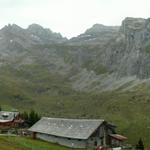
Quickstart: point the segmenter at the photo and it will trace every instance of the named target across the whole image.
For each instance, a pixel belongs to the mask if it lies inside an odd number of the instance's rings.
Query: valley
[[[53,33],[50,29],[46,29],[39,25],[35,24],[29,26],[28,29],[24,29],[16,25],[10,25],[6,26],[0,30],[0,104],[2,108],[6,106],[8,107],[17,109],[21,111],[30,111],[32,108],[38,112],[43,116],[75,118],[88,118],[105,119],[118,126],[118,132],[128,137],[129,142],[134,146],[141,137],[147,147],[149,147],[150,133],[149,129],[150,127],[150,92],[149,94],[150,84],[149,80],[150,74],[150,55],[149,51],[150,47],[150,19],[134,18],[126,18],[120,27],[105,26],[100,24],[95,25],[84,33],[76,37],[69,40],[63,37],[58,33]]]

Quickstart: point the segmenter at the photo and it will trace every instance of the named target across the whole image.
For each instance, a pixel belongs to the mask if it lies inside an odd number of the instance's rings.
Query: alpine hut
[[[31,133],[32,138],[42,139],[43,140],[62,145],[75,148],[96,148],[100,146],[105,146],[106,148],[109,144],[111,146],[112,143],[116,144],[120,144],[120,140],[122,141],[126,140],[126,138],[122,138],[122,139],[118,137],[119,135],[115,137],[116,133],[115,132],[115,126],[110,124],[107,122],[103,120],[99,120],[79,119],[69,119],[55,118],[51,118],[43,117],[43,118],[33,125],[29,130]],[[114,141],[116,140],[118,141],[119,138],[119,142]]]

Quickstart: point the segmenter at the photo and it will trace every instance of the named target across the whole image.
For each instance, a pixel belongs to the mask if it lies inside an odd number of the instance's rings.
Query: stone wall
[[[86,148],[86,146],[87,140],[72,139],[68,138],[59,137],[45,134],[40,133],[36,133],[36,138],[40,139],[54,143],[55,143],[66,146],[71,147],[73,146],[75,148]]]

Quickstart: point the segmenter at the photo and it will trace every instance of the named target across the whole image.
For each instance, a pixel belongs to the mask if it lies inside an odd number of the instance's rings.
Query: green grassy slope
[[[96,94],[80,92],[73,91],[69,86],[69,82],[67,77],[63,77],[57,74],[52,74],[47,71],[38,64],[34,63],[34,64],[17,69],[7,66],[0,68],[0,104],[7,106],[7,108],[11,107],[17,109],[21,111],[25,110],[29,111],[33,108],[44,116],[57,117],[80,118],[89,118],[106,119],[119,127],[117,129],[120,134],[127,136],[129,143],[134,145],[138,141],[140,137],[143,139],[146,146],[150,147],[150,108],[150,94],[149,92],[150,86],[146,84],[136,87],[130,91],[123,92],[121,89],[116,91],[110,92],[105,92],[100,94]]]
[[[1,136],[0,139],[0,150],[71,150],[71,148],[69,148],[61,146],[47,142],[46,142],[39,140],[34,140],[30,138],[18,137],[7,137]]]

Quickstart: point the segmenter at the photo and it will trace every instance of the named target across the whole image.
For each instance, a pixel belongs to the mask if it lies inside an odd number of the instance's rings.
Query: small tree
[[[144,145],[142,139],[140,138],[137,145],[136,144],[136,149],[139,150],[144,150]]]
[[[31,126],[37,122],[39,119],[40,121],[40,116],[37,114],[39,113],[37,113],[33,110],[31,110],[29,114],[29,119],[28,117],[29,123],[30,127]]]
[[[27,112],[25,110],[21,115],[22,119],[25,119],[23,120],[28,121],[29,117]]]
[[[33,110],[31,110],[30,113],[28,113],[25,111],[21,114],[20,114],[23,120],[24,120],[29,124],[27,125],[31,126],[37,122],[39,120],[40,120],[41,117],[37,114],[39,113],[37,113]]]

